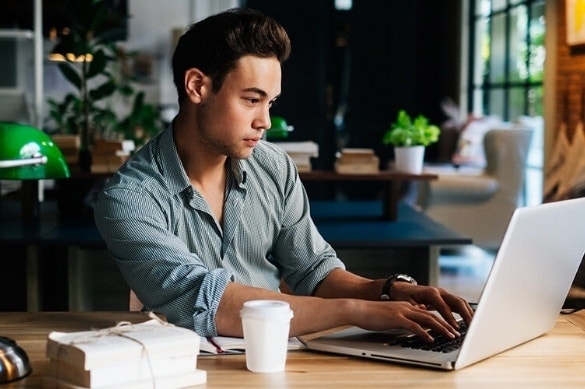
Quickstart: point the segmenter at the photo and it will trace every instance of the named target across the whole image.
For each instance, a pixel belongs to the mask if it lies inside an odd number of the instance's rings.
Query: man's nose
[[[258,118],[255,124],[255,128],[260,129],[268,130],[271,126],[271,122],[269,109],[267,108],[268,109],[263,109]]]

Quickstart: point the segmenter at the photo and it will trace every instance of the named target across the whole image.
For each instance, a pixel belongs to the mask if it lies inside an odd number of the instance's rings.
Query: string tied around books
[[[150,331],[154,331],[160,328],[160,326],[146,326],[137,327],[132,323],[128,321],[120,321],[115,326],[98,330],[94,330],[87,334],[85,334],[74,339],[69,342],[70,345],[75,345],[92,343],[103,337],[112,336],[119,336],[137,343],[141,346],[141,351],[146,360],[148,367],[153,387],[156,388],[156,377],[148,350],[145,344],[140,340],[130,336],[130,333],[135,332],[139,328],[141,332]],[[152,312],[148,312],[148,317],[154,320],[160,325],[174,327],[174,325],[163,320]],[[58,352],[59,356],[64,350],[60,344]],[[57,378],[61,377],[58,370],[56,373]]]

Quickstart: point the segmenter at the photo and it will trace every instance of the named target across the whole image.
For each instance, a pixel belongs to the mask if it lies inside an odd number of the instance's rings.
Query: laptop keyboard
[[[448,353],[456,350],[460,348],[466,333],[467,333],[467,325],[461,321],[459,324],[459,330],[461,337],[454,339],[449,338],[443,335],[433,333],[431,334],[435,340],[431,343],[429,343],[418,336],[414,335],[398,338],[393,344],[401,346],[405,348],[418,349],[444,353]]]

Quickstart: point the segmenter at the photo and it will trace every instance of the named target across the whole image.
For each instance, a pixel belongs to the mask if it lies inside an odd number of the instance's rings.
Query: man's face
[[[270,118],[269,109],[280,93],[281,83],[281,67],[279,61],[275,58],[261,58],[253,56],[244,56],[239,61],[237,67],[226,75],[224,82],[218,93],[209,92],[202,101],[197,117],[197,124],[205,150],[215,154],[223,155],[233,158],[240,159],[249,157],[266,129],[270,127]]]

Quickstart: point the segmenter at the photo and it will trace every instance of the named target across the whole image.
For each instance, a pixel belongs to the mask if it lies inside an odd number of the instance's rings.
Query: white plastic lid
[[[252,300],[244,303],[243,307],[240,312],[240,317],[248,317],[272,319],[279,319],[277,320],[289,319],[293,317],[293,313],[288,302],[276,300]]]

